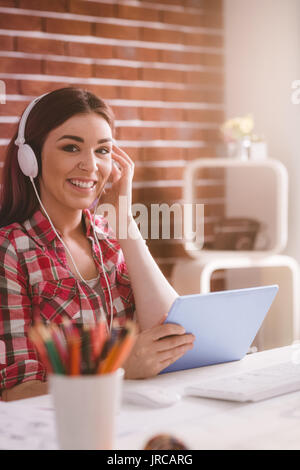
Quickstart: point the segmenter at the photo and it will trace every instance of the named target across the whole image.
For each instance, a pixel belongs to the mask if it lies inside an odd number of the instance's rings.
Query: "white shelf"
[[[285,248],[287,241],[288,213],[288,177],[286,168],[278,161],[268,159],[261,161],[243,161],[236,159],[227,159],[219,158],[215,159],[200,159],[189,162],[185,170],[184,193],[184,203],[191,204],[196,202],[197,176],[198,171],[205,168],[224,168],[225,199],[224,201],[226,217],[240,217],[254,219],[265,225],[269,246],[265,249],[257,249],[249,251],[225,251],[228,256],[241,256],[250,254],[265,256],[281,252]],[[192,258],[198,258],[206,253],[212,253],[218,257],[221,253],[211,249],[202,249],[201,243],[193,242],[185,242],[185,249]],[[193,222],[189,217],[189,223]]]
[[[286,345],[300,338],[299,309],[299,272],[298,263],[291,257],[280,255],[276,255],[261,257],[242,256],[236,257],[216,257],[212,255],[196,260],[190,260],[178,262],[173,269],[171,282],[177,292],[181,295],[210,292],[212,278],[215,272],[221,270],[223,271],[227,290],[275,284],[279,284],[279,291],[261,328],[254,343],[260,350],[269,349]]]

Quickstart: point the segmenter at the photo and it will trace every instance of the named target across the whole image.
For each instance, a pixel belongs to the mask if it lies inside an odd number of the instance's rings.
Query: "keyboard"
[[[257,369],[216,379],[205,380],[201,383],[194,385],[185,388],[185,395],[242,402],[254,402],[293,392],[300,390],[300,364],[296,364],[291,361],[271,365],[267,367]]]

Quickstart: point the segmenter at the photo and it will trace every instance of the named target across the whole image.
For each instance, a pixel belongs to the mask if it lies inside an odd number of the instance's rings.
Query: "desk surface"
[[[158,433],[167,432],[183,440],[190,449],[300,449],[300,391],[256,403],[239,403],[192,397],[184,397],[176,405],[166,408],[155,409],[132,405],[123,405],[118,420],[117,449],[142,449],[148,439]],[[0,449],[57,449],[55,433],[54,414],[50,394],[40,397],[8,403],[0,402]],[[203,379],[219,377],[253,369],[289,359],[296,348],[290,346],[248,355],[240,361],[167,374],[141,381],[124,381],[124,387],[143,387],[147,384],[170,389],[180,393],[186,385],[198,383]]]

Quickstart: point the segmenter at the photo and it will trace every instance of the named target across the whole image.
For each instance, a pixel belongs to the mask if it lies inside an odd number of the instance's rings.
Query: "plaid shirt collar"
[[[48,245],[52,243],[57,236],[50,223],[48,219],[39,208],[30,218],[26,220],[23,224],[28,234],[35,242],[41,246]],[[87,209],[83,209],[83,215],[84,219],[86,228],[86,237],[92,237],[92,220],[93,218],[91,212]],[[101,228],[98,223],[95,227],[95,231],[98,237],[105,237],[105,232]],[[61,237],[61,233],[57,230],[58,233]]]

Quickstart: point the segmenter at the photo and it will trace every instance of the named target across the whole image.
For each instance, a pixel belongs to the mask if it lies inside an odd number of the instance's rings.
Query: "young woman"
[[[130,157],[113,142],[114,126],[112,111],[106,103],[88,91],[71,87],[56,90],[42,97],[35,104],[27,117],[24,137],[35,153],[38,165],[38,174],[34,181],[42,206],[37,198],[31,179],[22,173],[17,159],[18,147],[15,142],[18,131],[8,146],[4,167],[0,207],[0,386],[3,400],[13,400],[47,393],[47,378],[45,369],[39,360],[33,345],[28,338],[28,332],[34,320],[38,318],[46,323],[53,322],[60,323],[65,315],[78,324],[95,323],[105,316],[108,328],[112,323],[111,310],[121,326],[127,318],[135,318],[140,328],[134,348],[125,365],[125,378],[145,378],[155,375],[180,357],[193,346],[194,336],[185,333],[180,325],[162,323],[177,294],[164,277],[149,252],[132,217],[131,199],[134,165]],[[101,195],[100,202],[114,204],[117,222],[121,211],[120,200],[121,195],[123,215],[134,236],[118,237],[121,227],[115,226],[115,236],[104,218],[100,216],[95,217],[96,231],[92,230],[93,216],[89,209]],[[108,193],[103,188],[110,178],[111,188]],[[124,211],[124,199],[128,203]]]

